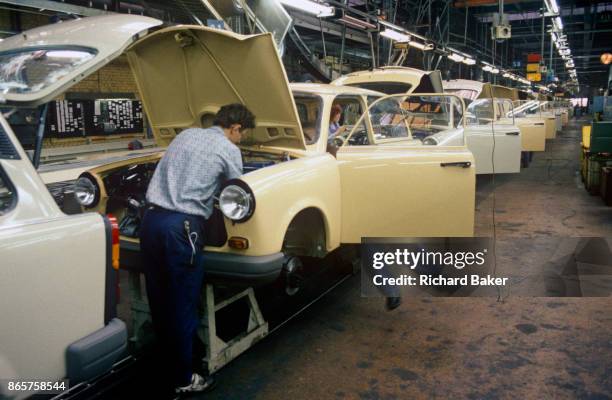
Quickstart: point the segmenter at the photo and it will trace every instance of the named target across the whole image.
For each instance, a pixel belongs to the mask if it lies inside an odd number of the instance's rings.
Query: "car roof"
[[[443,82],[444,89],[457,89],[474,90],[480,93],[483,89],[483,86],[487,83],[479,81],[462,79],[458,79],[454,80],[447,80]]]
[[[381,67],[378,67],[372,70],[364,70],[360,71],[352,72],[345,76],[356,76],[366,74],[379,70],[391,72],[412,73],[420,77],[429,73],[433,71],[426,71],[419,69],[410,67],[398,66],[385,66]]]
[[[348,94],[370,96],[383,96],[386,94],[372,90],[357,88],[359,87],[333,85],[317,83],[290,83],[290,88],[292,91],[305,92],[309,92],[318,94],[333,95],[337,95]]]

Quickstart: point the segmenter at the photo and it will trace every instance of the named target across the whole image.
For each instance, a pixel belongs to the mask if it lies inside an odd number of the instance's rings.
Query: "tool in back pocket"
[[[196,245],[198,238],[198,233],[196,232],[191,232],[190,227],[190,222],[187,220],[184,221],[184,226],[188,241],[189,241],[192,251],[190,261],[190,265],[194,267],[194,260],[196,252]]]

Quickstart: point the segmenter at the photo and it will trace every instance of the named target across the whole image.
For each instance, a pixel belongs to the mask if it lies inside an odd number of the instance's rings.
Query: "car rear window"
[[[365,82],[361,83],[348,84],[348,86],[358,87],[364,89],[376,91],[384,93],[388,95],[397,94],[407,93],[410,89],[413,86],[407,83],[393,82]]]
[[[76,48],[29,48],[19,50],[0,53],[0,90],[4,93],[35,93],[54,83],[71,72],[80,65],[86,63],[95,57],[95,51],[90,49]]]

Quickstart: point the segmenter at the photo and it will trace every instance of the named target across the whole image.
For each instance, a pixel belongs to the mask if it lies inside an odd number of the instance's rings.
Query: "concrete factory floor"
[[[612,399],[612,298],[531,298],[508,294],[502,303],[495,298],[437,298],[405,299],[401,307],[393,312],[384,312],[382,299],[360,297],[360,279],[355,275],[292,321],[257,345],[217,374],[218,387],[201,399],[381,399],[458,398],[481,399],[516,398],[551,399]],[[612,208],[605,207],[600,198],[591,196],[584,190],[579,177],[579,151],[582,120],[571,122],[556,139],[548,140],[546,153],[536,153],[531,165],[519,174],[495,176],[496,234],[501,243],[522,243],[515,250],[527,254],[537,245],[545,246],[549,237],[594,236],[612,237]],[[492,236],[493,183],[489,175],[478,178],[477,197],[476,236]],[[501,249],[499,257],[518,257],[506,255]]]

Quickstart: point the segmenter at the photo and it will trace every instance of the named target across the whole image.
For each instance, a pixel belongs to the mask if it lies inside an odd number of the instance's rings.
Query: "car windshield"
[[[462,117],[462,107],[457,97],[438,95],[413,95],[411,96],[394,96],[385,98],[371,105],[369,111],[375,140],[379,141],[387,139],[418,139],[425,143],[426,138],[435,134],[455,128]]]
[[[484,125],[491,124],[495,120],[494,109],[492,99],[483,98],[485,99],[478,99],[471,102],[467,108],[467,120],[466,118],[467,125]]]
[[[540,116],[541,110],[539,102],[532,100],[518,100],[513,102],[514,110],[513,115],[520,118],[525,117],[535,117]]]
[[[42,49],[38,48],[0,53],[0,92],[5,94],[10,93],[22,94],[35,93],[58,81],[76,68],[92,59],[95,55],[95,51],[91,49],[57,48]]]

